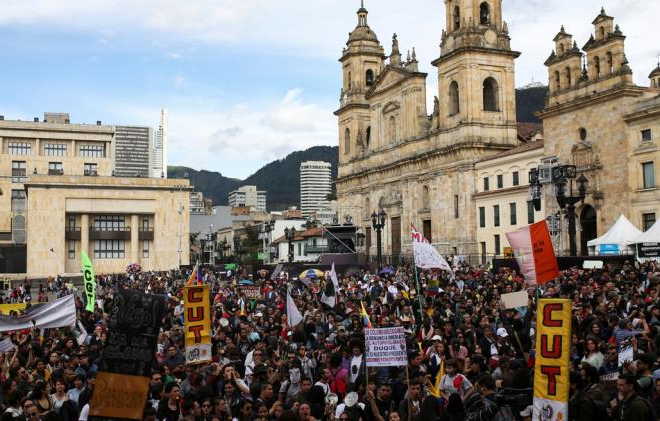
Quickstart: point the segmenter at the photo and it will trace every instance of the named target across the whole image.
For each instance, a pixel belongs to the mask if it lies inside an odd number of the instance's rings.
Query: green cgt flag
[[[94,312],[95,305],[96,299],[96,284],[94,271],[91,260],[89,258],[86,252],[82,251],[81,254],[82,268],[84,287],[86,298],[86,310],[90,312]]]

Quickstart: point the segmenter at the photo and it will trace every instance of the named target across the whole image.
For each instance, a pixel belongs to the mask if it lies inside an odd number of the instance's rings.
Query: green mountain
[[[300,187],[299,170],[302,161],[325,161],[331,163],[333,180],[337,176],[338,156],[338,146],[316,146],[303,151],[293,152],[283,159],[271,162],[244,180],[225,177],[221,173],[203,170],[199,171],[187,167],[173,166],[168,167],[168,178],[183,178],[187,175],[195,189],[202,192],[206,198],[212,199],[215,205],[227,205],[229,192],[243,185],[255,185],[260,189],[268,192],[267,200],[268,210],[283,210],[290,206],[299,206]],[[516,90],[517,115],[519,122],[540,122],[534,113],[544,108],[547,86],[533,86]]]
[[[299,206],[300,190],[299,170],[301,162],[308,161],[325,161],[331,163],[333,180],[337,176],[338,156],[338,147],[324,146],[316,146],[303,151],[293,152],[283,159],[271,162],[246,179],[242,180],[225,177],[220,173],[203,170],[199,171],[186,167],[168,167],[168,178],[183,178],[187,175],[195,189],[204,193],[204,197],[212,199],[215,205],[227,205],[229,192],[243,185],[256,185],[258,189],[268,191],[267,202],[269,210],[283,210],[290,206]]]
[[[545,105],[545,100],[548,90],[547,86],[532,86],[526,88],[516,89],[516,106],[517,120],[520,122],[527,122],[540,123],[539,119],[534,114],[534,113],[543,109]]]

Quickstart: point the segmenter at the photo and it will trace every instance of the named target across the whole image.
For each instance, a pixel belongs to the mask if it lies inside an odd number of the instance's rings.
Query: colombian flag
[[[372,328],[372,324],[371,323],[368,315],[366,311],[363,303],[361,301],[361,310],[360,314],[363,319],[364,326],[368,328]]]
[[[188,285],[195,285],[193,284],[201,285],[204,283],[203,282],[201,274],[199,267],[199,263],[197,263],[194,268],[188,279],[187,284]]]

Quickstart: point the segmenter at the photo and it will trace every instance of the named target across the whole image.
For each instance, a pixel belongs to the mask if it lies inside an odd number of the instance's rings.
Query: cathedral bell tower
[[[338,62],[342,63],[343,82],[340,97],[340,107],[335,113],[339,119],[339,150],[340,176],[341,174],[341,165],[360,155],[368,148],[370,140],[370,115],[369,104],[365,97],[367,92],[374,83],[384,67],[385,53],[375,33],[368,25],[368,12],[362,0],[361,8],[357,11],[358,23],[354,30],[349,33],[349,38]]]
[[[481,140],[500,144],[513,145],[517,142],[516,121],[514,61],[521,53],[511,50],[507,24],[502,20],[502,0],[445,0],[446,12],[446,27],[442,33],[440,57],[432,62],[438,69],[439,129],[449,129],[458,128],[455,135],[460,139]]]

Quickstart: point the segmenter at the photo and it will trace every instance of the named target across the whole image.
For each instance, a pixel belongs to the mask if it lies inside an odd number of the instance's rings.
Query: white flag
[[[294,327],[302,322],[303,318],[289,292],[287,290],[287,320],[290,327]]]
[[[336,271],[335,270],[335,265],[333,261],[330,275],[330,277],[333,283],[335,290],[336,293],[340,291],[340,288]]]
[[[453,273],[451,268],[446,261],[431,244],[425,242],[413,241],[413,247],[415,263],[417,267],[424,269],[439,269],[448,271]]]

